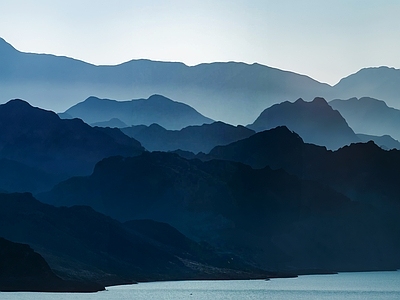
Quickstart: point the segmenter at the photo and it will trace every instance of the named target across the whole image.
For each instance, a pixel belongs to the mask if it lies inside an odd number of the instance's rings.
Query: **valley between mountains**
[[[364,69],[344,79],[332,87],[304,76],[256,64],[218,63],[188,67],[183,64],[138,60],[115,66],[96,66],[64,57],[20,52],[0,39],[0,99],[0,157],[0,291],[27,291],[90,292],[103,290],[106,286],[158,280],[235,279],[268,278],[348,271],[393,270],[400,269],[400,145],[399,141],[400,107],[397,90],[400,71],[384,67]]]

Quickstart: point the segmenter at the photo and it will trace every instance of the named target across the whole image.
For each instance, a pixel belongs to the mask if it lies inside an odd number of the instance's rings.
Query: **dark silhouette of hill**
[[[337,149],[343,146],[360,141],[348,124],[345,119],[341,116],[339,112],[332,109],[323,98],[316,98],[310,102],[299,99],[292,103],[287,101],[279,104],[276,104],[264,110],[256,120],[248,127],[258,132],[274,128],[278,126],[286,126],[300,135],[305,142],[326,146],[329,149]]]
[[[65,281],[54,274],[42,256],[32,250],[29,246],[24,244],[14,243],[3,238],[0,238],[0,291],[31,291],[54,292],[93,292],[105,289],[98,284],[79,282]]]
[[[180,129],[190,125],[199,125],[214,122],[210,119],[205,117],[189,106],[185,104],[174,101],[160,95],[153,95],[147,99],[141,99],[126,101],[120,101],[90,97],[84,101],[77,104],[66,110],[65,114],[82,119],[87,123],[95,125],[100,122],[104,122],[114,118],[118,119],[129,126],[134,125],[149,125],[156,123],[168,129]]]
[[[76,99],[84,99],[90,95],[95,95],[101,98],[120,99],[127,99],[147,97],[154,94],[159,94],[191,106],[203,114],[215,120],[219,120],[232,124],[247,124],[255,119],[264,108],[287,99],[311,99],[318,95],[324,96],[331,89],[329,85],[320,83],[306,76],[257,64],[250,64],[232,62],[203,64],[195,66],[187,66],[181,63],[144,60],[134,60],[115,66],[96,66],[69,58],[43,54],[22,53],[14,49],[2,39],[0,39],[0,67],[2,71],[0,78],[0,92],[3,102],[13,98],[30,99],[32,104],[55,111],[63,111],[76,104]]]
[[[352,144],[335,151],[329,151],[322,147],[304,143],[300,137],[285,127],[279,127],[274,129],[258,133],[246,139],[224,146],[216,147],[202,159],[222,159],[241,162],[256,168],[261,168],[268,166],[274,169],[282,168],[292,174],[304,179],[313,180],[330,186],[339,192],[346,195],[355,201],[367,202],[377,206],[383,206],[396,207],[400,204],[398,198],[400,188],[397,183],[400,175],[397,171],[400,167],[400,154],[398,150],[385,151],[372,142]]]
[[[220,122],[215,122],[211,124],[204,124],[200,126],[189,126],[177,131],[168,130],[156,124],[153,124],[149,126],[137,126],[125,128],[122,128],[121,131],[137,140],[149,151],[173,151],[178,149],[195,153],[202,152],[207,153],[213,148],[218,145],[225,145],[230,143],[250,136],[255,133],[254,131],[239,125],[240,126],[234,126]]]
[[[193,279],[218,279],[265,278],[267,273],[243,263],[235,257],[237,261],[230,263],[232,256],[220,255],[215,253],[212,248],[202,245],[190,240],[169,225],[152,221],[133,221],[123,224],[96,212],[88,207],[77,206],[69,208],[64,207],[58,208],[41,203],[28,194],[0,194],[1,215],[0,234],[6,238],[28,244],[45,258],[54,272],[65,280],[73,280],[77,282],[93,282],[103,285],[109,285],[129,283],[140,281]]]
[[[398,84],[400,77],[400,70],[384,66],[376,67],[364,68],[353,74],[340,80],[332,89],[332,95],[331,99],[348,99],[352,97],[362,98],[363,97],[371,97],[377,99],[383,99],[390,107],[400,108],[398,100],[398,96],[400,92],[400,88]]]
[[[360,141],[365,143],[371,141],[372,141],[383,149],[388,150],[395,149],[400,150],[400,142],[394,139],[390,136],[389,135],[377,136],[362,134],[357,134],[358,138],[359,136]]]
[[[353,98],[346,100],[341,100],[337,99],[329,102],[332,107],[340,112],[356,133],[381,136],[384,135],[389,135],[398,140],[400,139],[400,133],[398,129],[400,128],[400,110],[390,107],[388,107],[384,101],[366,97],[364,97],[359,99]]]
[[[366,203],[355,202],[324,184],[297,178],[281,169],[273,170],[268,167],[255,169],[240,163],[217,160],[205,162],[198,160],[186,160],[173,153],[152,152],[129,158],[115,157],[105,159],[97,164],[92,176],[72,178],[56,186],[50,193],[42,194],[39,199],[57,205],[69,205],[83,204],[121,220],[136,218],[147,218],[169,223],[190,237],[199,240],[203,240],[222,253],[230,253],[251,264],[269,271],[296,273],[323,271],[390,269],[396,268],[400,263],[397,255],[399,248],[399,223],[397,219]],[[300,144],[304,144],[299,137],[288,131]],[[320,151],[327,152],[325,148],[310,145]],[[280,151],[289,151],[280,144]]]
[[[128,137],[119,132],[118,138],[112,136],[110,131],[105,132],[102,128],[93,128],[79,119],[61,120],[55,113],[30,106],[27,102],[20,100],[12,100],[0,106],[0,158],[16,161],[32,168],[39,169],[47,173],[63,176],[90,174],[96,162],[105,157],[118,154],[127,156],[140,154],[144,150],[138,141]]]

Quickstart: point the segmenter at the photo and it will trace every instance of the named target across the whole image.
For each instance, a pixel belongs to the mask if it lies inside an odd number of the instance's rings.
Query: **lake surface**
[[[241,299],[245,300],[260,299],[366,299],[400,299],[400,271],[395,272],[340,273],[336,275],[315,275],[301,276],[297,278],[264,280],[219,281],[190,281],[142,283],[135,285],[109,287],[106,291],[92,294],[65,294],[43,293],[0,293],[0,300],[10,300],[21,299],[25,300],[40,299],[66,299],[88,300],[95,299],[120,300],[131,299],[140,300],[144,299],[165,300],[193,299],[200,300],[210,299],[214,300],[227,299]]]

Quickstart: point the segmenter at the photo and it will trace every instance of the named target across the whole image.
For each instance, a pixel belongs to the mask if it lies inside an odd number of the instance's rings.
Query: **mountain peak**
[[[321,97],[316,97],[310,102],[318,105],[320,105],[329,106],[329,105],[325,99]]]
[[[284,125],[297,133],[303,138],[305,142],[326,146],[330,149],[337,149],[353,142],[358,142],[359,138],[355,134],[338,111],[334,111],[324,98],[316,97],[312,102],[306,102],[300,98],[294,102],[286,102],[274,105],[264,110],[249,128],[258,131],[267,130],[275,127]]]

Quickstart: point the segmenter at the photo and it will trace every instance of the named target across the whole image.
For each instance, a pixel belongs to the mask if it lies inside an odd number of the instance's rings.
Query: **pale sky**
[[[133,0],[62,0],[0,0],[0,36],[20,51],[61,55],[72,57],[96,64],[117,64],[133,59],[145,58],[154,60],[183,62],[189,65],[218,61],[239,61],[249,63],[255,62],[285,70],[307,75],[319,81],[332,84],[364,67],[384,65],[400,69],[400,0],[274,0],[200,0],[149,0],[145,1]]]

